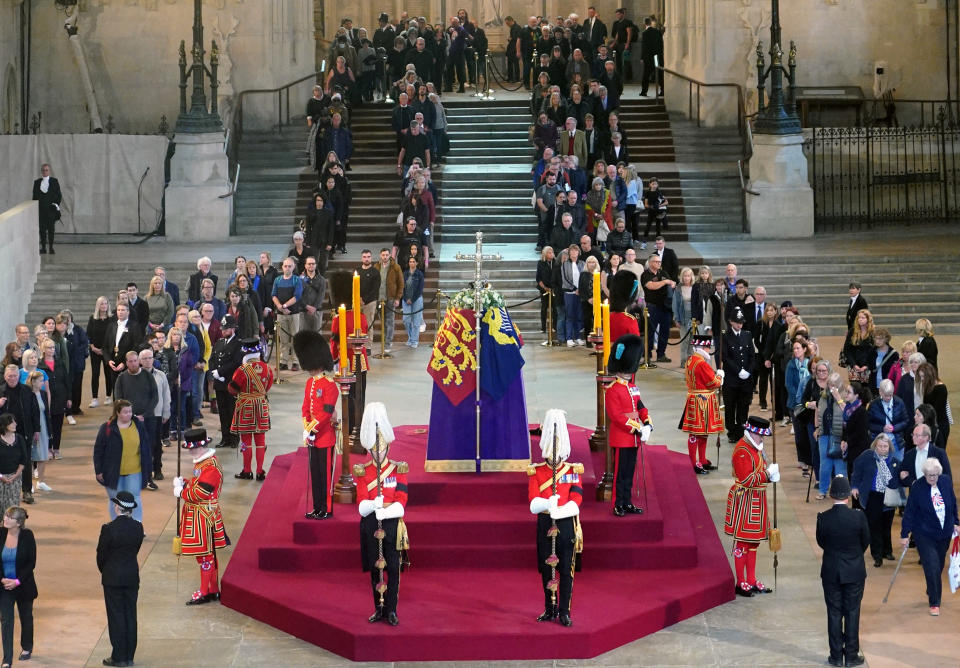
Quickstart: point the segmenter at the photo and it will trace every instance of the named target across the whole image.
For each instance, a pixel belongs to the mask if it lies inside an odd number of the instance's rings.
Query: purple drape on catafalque
[[[495,400],[481,389],[481,454],[483,471],[507,471],[524,470],[530,459],[530,442],[522,374],[518,374],[501,400]],[[475,403],[473,395],[455,407],[437,385],[433,383],[431,409],[425,470],[436,472],[475,472]]]

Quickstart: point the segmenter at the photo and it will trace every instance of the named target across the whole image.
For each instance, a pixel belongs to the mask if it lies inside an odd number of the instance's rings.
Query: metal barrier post
[[[279,320],[276,320],[274,327],[274,341],[273,352],[275,356],[275,364],[274,383],[279,385],[285,382],[280,375],[280,361],[281,353],[279,343],[279,335],[280,325]]]
[[[387,346],[386,341],[385,329],[386,305],[386,301],[380,301],[379,304],[380,326],[381,332],[381,350],[379,354],[372,355],[375,359],[389,359],[393,356],[385,350]],[[395,316],[391,310],[390,317]]]
[[[656,364],[650,362],[651,344],[649,340],[650,333],[649,326],[649,314],[648,309],[645,304],[642,311],[644,334],[644,343],[645,349],[644,362],[637,368],[642,369],[649,369],[656,368]]]
[[[554,325],[552,311],[553,313],[553,293],[552,290],[547,292],[548,301],[547,318],[547,347],[552,347],[554,344],[554,332],[553,334]]]

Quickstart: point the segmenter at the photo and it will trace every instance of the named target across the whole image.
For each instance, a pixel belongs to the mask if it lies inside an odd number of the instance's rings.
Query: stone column
[[[774,135],[768,134],[755,134],[753,138],[754,152],[749,164],[751,177],[750,188],[760,195],[747,195],[747,215],[750,234],[754,239],[783,239],[812,237],[814,233],[814,196],[808,180],[808,164],[802,148],[805,137],[801,134]]]
[[[224,135],[218,132],[205,133],[179,133],[174,136],[175,152],[171,160],[171,180],[166,191],[166,236],[168,240],[225,240],[230,234],[232,198],[219,198],[229,191],[228,159],[224,151]]]

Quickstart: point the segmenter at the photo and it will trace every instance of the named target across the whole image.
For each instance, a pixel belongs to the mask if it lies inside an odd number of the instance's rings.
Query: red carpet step
[[[304,449],[275,459],[223,576],[222,604],[354,661],[502,660],[590,658],[733,599],[733,579],[726,557],[687,457],[655,445],[645,448],[646,500],[641,492],[633,502],[646,508],[644,515],[615,518],[609,505],[594,502],[595,484],[602,470],[602,458],[588,451],[589,430],[571,425],[572,461],[584,462],[584,506],[581,513],[585,544],[581,571],[575,578],[571,628],[534,621],[544,604],[536,568],[535,519],[528,510],[526,473],[442,474],[423,472],[427,433],[423,426],[399,426],[390,457],[409,462],[410,500],[405,518],[411,539],[411,568],[402,576],[397,628],[365,622],[375,608],[367,574],[360,571],[359,520],[355,505],[338,505],[332,520],[312,521],[303,519],[307,501],[307,457]]]

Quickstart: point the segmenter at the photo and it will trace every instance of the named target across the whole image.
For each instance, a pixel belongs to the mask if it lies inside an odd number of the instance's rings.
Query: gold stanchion
[[[279,385],[286,381],[280,377],[280,359],[281,355],[279,343],[279,335],[280,325],[279,320],[276,320],[274,324],[274,341],[273,350],[275,362],[274,379],[274,383]]]
[[[386,319],[386,301],[379,301],[381,340],[381,353],[373,355],[374,358],[379,359],[388,359],[392,358],[392,355],[386,351],[387,344],[386,343],[385,327]],[[394,317],[392,310],[390,313],[390,317]]]
[[[350,411],[349,404],[351,400],[351,388],[356,384],[357,378],[348,368],[341,368],[339,373],[334,378],[341,394],[341,412],[343,444],[341,458],[340,475],[335,487],[333,496],[336,503],[346,503],[351,504],[356,502],[356,486],[351,472],[349,438],[352,427],[350,423]]]
[[[649,313],[645,304],[642,309],[642,313],[644,332],[644,343],[645,349],[644,362],[637,368],[642,369],[652,369],[657,367],[657,365],[650,362],[650,355],[652,347],[649,338],[650,334],[649,325]]]
[[[436,302],[435,311],[435,319],[436,323],[435,328],[435,337],[434,342],[436,342],[441,327],[443,314],[442,315],[441,301],[442,297],[447,297],[440,289],[437,288],[435,302]]]
[[[551,290],[547,292],[547,325],[546,330],[547,337],[546,346],[551,348],[554,344],[554,325],[552,311],[553,313],[553,292]]]

